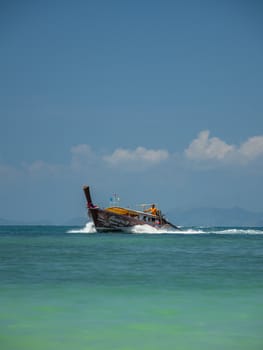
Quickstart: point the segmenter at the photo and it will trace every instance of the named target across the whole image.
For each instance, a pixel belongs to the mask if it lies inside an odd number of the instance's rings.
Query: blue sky
[[[123,205],[156,201],[165,209],[201,207],[228,207],[237,206],[262,212],[263,144],[263,68],[263,4],[259,1],[80,1],[55,1],[2,1],[0,7],[0,115],[1,119],[0,138],[0,217],[24,220],[37,220],[48,219],[58,222],[83,214],[85,204],[81,189],[84,183],[91,184],[97,203],[107,206],[109,197],[115,192],[119,194]]]

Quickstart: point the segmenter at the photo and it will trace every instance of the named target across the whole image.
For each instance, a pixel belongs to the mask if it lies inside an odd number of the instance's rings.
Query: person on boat
[[[152,206],[150,208],[145,210],[145,212],[150,212],[151,215],[153,215],[153,217],[148,219],[151,220],[149,221],[155,222],[157,218],[154,218],[158,216],[156,215],[159,215],[160,211],[156,208],[155,204],[152,204]]]
[[[153,215],[156,216],[157,214],[157,209],[155,205],[156,204],[152,204],[152,206],[150,208],[145,210],[145,212],[149,212]]]

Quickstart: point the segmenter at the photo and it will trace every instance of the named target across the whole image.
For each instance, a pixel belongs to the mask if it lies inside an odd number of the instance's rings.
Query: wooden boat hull
[[[149,225],[155,228],[164,228],[171,229],[176,228],[165,222],[160,224],[158,220],[152,221],[146,221],[137,219],[129,216],[116,214],[99,208],[88,208],[88,212],[94,224],[97,231],[104,231],[102,232],[111,231],[122,231],[127,232],[133,227],[137,225]]]
[[[97,231],[102,232],[110,232],[115,231],[132,232],[132,227],[139,225],[146,225],[146,224],[158,229],[178,229],[178,227],[174,225],[169,222],[162,216],[155,216],[139,211],[116,207],[106,209],[102,209],[98,207],[93,205],[90,194],[89,187],[85,186],[83,189],[87,200],[88,214],[92,220],[94,224]],[[126,210],[126,214],[119,214],[119,212],[125,212]]]

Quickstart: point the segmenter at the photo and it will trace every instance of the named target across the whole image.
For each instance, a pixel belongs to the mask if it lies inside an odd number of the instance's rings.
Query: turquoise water
[[[126,234],[107,234],[91,233],[90,227],[73,229],[69,227],[50,226],[0,226],[0,350],[53,350],[64,349],[89,350],[168,349],[193,350],[218,349],[222,350],[263,349],[263,228],[185,228],[182,233],[152,234],[148,233]]]

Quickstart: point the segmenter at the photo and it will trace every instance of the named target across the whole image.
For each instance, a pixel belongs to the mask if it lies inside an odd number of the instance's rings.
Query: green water
[[[161,235],[139,234],[97,234],[69,233],[68,227],[0,227],[0,282],[0,350],[113,349],[117,350],[140,349],[186,349],[263,349],[263,343],[263,277],[263,229],[214,228],[196,229],[195,234],[167,234]]]

